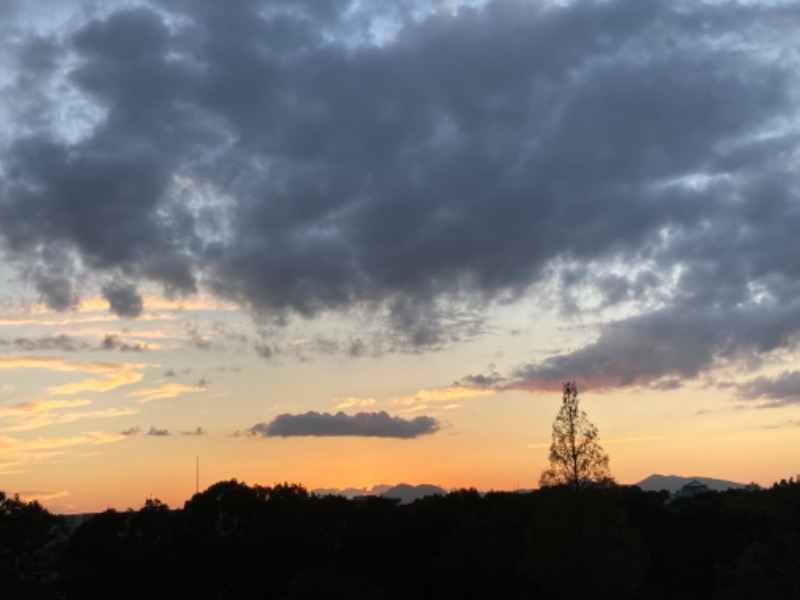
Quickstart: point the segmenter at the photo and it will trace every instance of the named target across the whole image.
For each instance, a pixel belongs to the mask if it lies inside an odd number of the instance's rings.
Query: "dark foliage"
[[[0,490],[0,598],[6,599],[21,598],[31,599],[52,597],[55,592],[56,561],[61,550],[59,543],[64,537],[66,529],[63,519],[49,513],[37,502],[26,503],[17,497],[9,498]]]
[[[399,506],[381,497],[355,503],[340,497],[311,495],[299,485],[252,486],[233,480],[216,483],[175,510],[152,498],[138,511],[117,512],[110,510],[88,520],[68,536],[61,521],[36,504],[0,496],[0,593],[3,598],[156,598],[395,599],[441,598],[642,599],[787,599],[800,597],[800,483],[788,480],[767,489],[747,489],[715,493],[669,502],[668,495],[622,486],[587,488],[582,498],[582,535],[575,536],[570,488],[556,486],[525,494],[461,490]]]

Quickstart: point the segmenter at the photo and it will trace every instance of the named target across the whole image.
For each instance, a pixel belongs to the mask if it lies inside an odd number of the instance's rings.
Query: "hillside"
[[[674,475],[666,475],[654,474],[646,478],[635,484],[644,491],[657,491],[666,490],[672,493],[676,492],[684,485],[693,480],[696,480],[708,486],[711,491],[724,491],[730,489],[738,489],[746,486],[741,483],[725,480],[698,476],[686,477]]]
[[[383,492],[382,497],[399,499],[403,505],[425,497],[435,495],[444,495],[447,493],[443,488],[433,485],[423,484],[414,486],[401,483]]]

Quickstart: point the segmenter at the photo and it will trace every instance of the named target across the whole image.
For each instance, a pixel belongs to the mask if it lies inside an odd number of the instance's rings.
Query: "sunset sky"
[[[327,489],[405,483],[488,489],[534,488],[544,467],[563,380],[577,380],[582,406],[598,427],[616,480],[630,484],[654,473],[709,476],[765,485],[800,472],[800,24],[797,2],[666,0],[553,1],[521,0],[240,0],[4,0],[0,13],[0,489],[65,513],[140,506],[151,495],[179,508],[194,492],[198,456],[201,489],[224,478],[265,485],[286,481]]]

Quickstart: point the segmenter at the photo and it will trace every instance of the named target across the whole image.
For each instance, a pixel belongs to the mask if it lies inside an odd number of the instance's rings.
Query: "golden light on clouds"
[[[48,393],[52,395],[69,395],[84,392],[102,392],[109,391],[121,386],[136,383],[144,377],[140,371],[145,365],[137,363],[91,362],[72,361],[49,357],[15,355],[17,356],[0,356],[0,369],[41,369],[62,372],[78,372],[106,374],[102,377],[82,380],[48,388]]]
[[[128,394],[129,397],[138,398],[138,403],[147,403],[155,400],[173,398],[189,393],[204,391],[206,389],[201,386],[171,383],[166,383]]]
[[[422,389],[412,395],[389,398],[384,400],[392,404],[405,406],[399,412],[404,414],[418,412],[432,408],[436,410],[455,410],[463,407],[463,403],[457,401],[471,398],[494,395],[497,391],[490,389],[480,389],[457,386],[450,386],[438,388]],[[373,406],[379,402],[373,397],[343,397],[334,399],[337,409],[358,408]]]
[[[143,378],[143,374],[139,372],[121,372],[119,373],[113,373],[100,378],[92,378],[48,388],[48,393],[55,395],[68,395],[86,392],[107,392],[122,386],[137,383]]]
[[[21,474],[26,472],[27,470],[28,463],[21,461],[15,462],[0,462],[0,475],[8,475]]]
[[[36,501],[41,503],[71,495],[69,491],[40,491],[25,491],[18,493],[21,499],[26,502],[31,502]]]
[[[19,431],[25,431],[44,427],[54,422],[55,418],[54,411],[61,409],[66,409],[84,406],[91,403],[87,400],[48,400],[34,401],[0,408],[0,420],[7,424],[0,427],[0,431],[8,432]]]
[[[131,407],[121,408],[112,407],[98,410],[79,411],[69,410],[92,404],[89,400],[77,399],[73,400],[46,400],[34,401],[6,407],[0,407],[0,422],[5,422],[5,426],[0,426],[0,432],[26,431],[45,427],[54,423],[71,423],[81,419],[104,418],[133,415],[139,411]],[[63,410],[68,412],[58,413]]]
[[[175,311],[226,311],[239,310],[234,304],[213,298],[205,294],[198,294],[192,297],[172,299],[147,294],[142,297],[144,310]],[[109,302],[101,296],[93,296],[82,300],[76,312],[107,312],[109,308]],[[41,312],[52,312],[45,305],[38,305],[37,310]]]
[[[59,423],[70,423],[81,419],[110,418],[138,414],[138,410],[132,407],[120,408],[114,408],[110,408],[92,411],[84,411],[72,412],[61,415],[56,421]]]
[[[74,317],[70,316],[54,318],[49,313],[46,318],[33,318],[29,316],[8,318],[0,319],[0,327],[38,326],[59,327],[63,328],[75,325],[98,323],[108,323],[119,324],[119,317],[113,314],[99,314],[92,311],[83,313],[85,316]],[[161,312],[159,313],[145,313],[137,317],[137,322],[171,321],[175,321],[181,318],[179,314],[167,312]]]
[[[71,361],[58,358],[20,355],[13,355],[9,356],[0,356],[0,369],[42,369],[65,372],[109,373],[130,371],[144,368],[144,364],[134,363],[94,362]]]
[[[40,428],[45,427],[53,423],[53,419],[49,415],[33,413],[34,414],[26,414],[22,413],[15,417],[5,419],[10,424],[0,427],[0,432],[14,432],[27,431]]]
[[[77,399],[72,400],[43,400],[33,401],[7,407],[0,407],[0,418],[7,416],[23,414],[32,414],[48,412],[58,409],[79,407],[91,404],[90,400]]]
[[[343,398],[335,398],[336,406],[337,409],[341,409],[359,407],[364,407],[371,406],[376,404],[376,400],[373,398],[345,397]]]
[[[117,442],[127,438],[122,433],[116,433],[93,431],[95,432],[85,432],[77,436],[58,438],[45,438],[41,437],[30,440],[26,440],[5,436],[0,436],[0,454],[58,449],[76,446],[89,445],[93,446]]]
[[[449,386],[440,388],[422,389],[410,396],[394,398],[393,402],[400,404],[412,405],[413,404],[452,403],[457,400],[461,400],[469,398],[493,395],[498,392],[491,389],[484,389],[470,388],[459,386]]]
[[[0,319],[0,326],[12,326],[33,325],[64,326],[76,323],[83,323],[99,321],[115,321],[119,319],[111,315],[104,315],[90,318],[83,318],[65,317],[57,319],[39,319],[27,317],[12,318]]]

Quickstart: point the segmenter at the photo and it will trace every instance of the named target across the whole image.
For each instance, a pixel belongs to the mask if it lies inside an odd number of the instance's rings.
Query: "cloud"
[[[139,404],[161,399],[174,398],[189,393],[204,391],[207,386],[201,383],[196,385],[191,385],[172,383],[166,383],[127,394],[129,397],[138,398]]]
[[[200,325],[196,322],[186,322],[185,327],[186,331],[194,347],[201,350],[211,350],[214,346],[213,338],[204,337],[200,332]],[[218,331],[213,331],[214,337],[220,332]]]
[[[153,426],[151,426],[146,435],[150,436],[154,436],[161,437],[169,436],[172,434],[166,429],[159,429]]]
[[[470,387],[483,390],[502,389],[507,382],[505,377],[496,372],[492,366],[493,371],[489,374],[468,375],[453,384],[457,387]]]
[[[107,351],[116,350],[123,352],[141,352],[147,350],[147,346],[140,343],[129,344],[124,342],[116,334],[106,334],[100,343],[99,349]]]
[[[54,276],[38,276],[36,279],[36,289],[45,305],[54,310],[61,312],[71,310],[77,307],[79,299],[73,288],[72,282],[69,278]]]
[[[767,425],[762,428],[766,429],[775,429],[792,428],[796,428],[800,427],[800,420],[788,420],[779,424],[771,425]]]
[[[343,398],[338,398],[334,399],[336,403],[335,409],[340,409],[371,406],[376,404],[376,400],[372,398],[345,397]]]
[[[458,385],[428,389],[421,389],[412,395],[392,398],[388,400],[394,404],[412,406],[404,412],[423,410],[434,404],[439,409],[448,410],[462,407],[453,401],[467,398],[491,395],[497,392],[493,389],[478,388],[473,385]],[[372,406],[377,403],[376,398],[344,397],[335,399],[337,409]]]
[[[70,491],[56,491],[34,490],[22,491],[18,494],[21,499],[26,502],[31,502],[36,501],[42,503],[50,501],[59,498],[65,497],[70,495]]]
[[[581,390],[600,390],[649,385],[657,389],[673,389],[676,380],[692,379],[719,364],[740,364],[758,367],[762,358],[773,352],[793,349],[797,345],[793,331],[800,327],[800,303],[791,301],[779,304],[774,301],[749,302],[741,304],[722,303],[711,312],[704,306],[694,306],[695,298],[679,304],[601,325],[597,339],[574,351],[557,354],[538,362],[519,365],[507,375],[468,375],[460,381],[462,385],[496,389],[516,389],[537,392],[559,391],[562,381],[575,380]]]
[[[736,397],[741,400],[749,402],[758,402],[758,407],[777,407],[800,404],[800,371],[786,371],[774,377],[761,376],[750,380],[736,386]]]
[[[119,433],[122,435],[128,437],[135,436],[139,434],[141,430],[139,426],[135,426],[124,430]]]
[[[113,373],[118,373],[141,369],[144,365],[136,363],[90,362],[70,361],[57,358],[19,355],[14,356],[0,355],[0,369],[44,369],[63,372]]]
[[[0,436],[0,454],[5,454],[60,449],[87,445],[91,446],[107,444],[120,441],[126,437],[121,434],[102,432],[85,432],[80,435],[62,438],[38,438],[30,440],[25,440],[9,437]]]
[[[196,429],[192,430],[180,431],[180,435],[185,436],[199,436],[206,435],[207,432],[199,425]]]
[[[66,395],[75,394],[83,392],[107,392],[122,386],[129,385],[139,382],[143,378],[143,374],[139,372],[127,371],[110,374],[103,377],[87,379],[48,388],[48,393],[55,395]]]
[[[797,206],[797,57],[793,25],[799,12],[791,3],[700,2],[675,0],[543,3],[502,0],[444,11],[433,1],[394,10],[392,35],[369,34],[386,16],[384,3],[343,3],[323,9],[312,3],[285,4],[254,0],[217,6],[214,2],[160,2],[157,10],[129,3],[98,14],[75,10],[73,31],[44,39],[23,19],[14,24],[20,40],[7,63],[9,123],[1,150],[0,239],[6,257],[54,310],[70,310],[77,301],[76,282],[100,288],[116,316],[141,316],[144,304],[139,289],[155,284],[171,299],[201,291],[278,324],[293,318],[362,311],[381,322],[377,343],[369,335],[338,343],[338,351],[354,355],[434,350],[485,334],[484,309],[528,296],[576,317],[618,307],[631,316],[600,327],[598,340],[507,374],[508,384],[521,389],[557,389],[563,378],[582,377],[585,385],[612,388],[691,378],[728,361],[790,347],[800,331],[800,273],[793,250],[800,223]],[[274,356],[273,344],[258,344],[258,353]],[[64,126],[65,102],[75,118]]]
[[[266,360],[272,359],[273,355],[279,352],[279,349],[269,344],[262,343],[254,345],[254,349],[259,356]]]
[[[70,395],[85,392],[100,392],[109,391],[118,387],[135,383],[141,380],[143,375],[135,369],[141,369],[143,365],[132,363],[89,362],[69,361],[56,358],[33,356],[0,356],[0,369],[43,369],[64,372],[84,372],[106,374],[101,377],[91,378],[55,386],[49,387],[48,393],[54,395]]]
[[[103,296],[108,301],[111,311],[123,318],[135,318],[141,315],[143,308],[143,299],[139,294],[134,284],[118,282],[114,282],[103,286],[102,291]]]
[[[268,423],[258,423],[247,431],[251,436],[274,437],[315,436],[321,437],[332,436],[346,436],[400,438],[408,439],[434,433],[442,428],[440,422],[428,416],[422,416],[407,420],[400,417],[393,417],[384,411],[371,413],[362,412],[351,416],[339,411],[335,414],[310,412],[303,414],[281,414]]]
[[[7,423],[0,427],[0,431],[25,431],[44,427],[58,420],[57,411],[65,409],[70,409],[91,404],[88,400],[46,400],[34,401],[8,406],[0,407],[0,420]]]
[[[83,419],[112,418],[122,416],[128,416],[138,414],[138,409],[128,407],[122,408],[112,408],[90,411],[81,411],[71,412],[58,417],[57,422],[62,423],[68,423]]]
[[[393,402],[404,404],[414,404],[449,403],[453,401],[467,398],[485,396],[494,394],[496,390],[485,388],[480,388],[458,385],[446,387],[420,390],[411,396],[395,398]]]
[[[33,356],[0,356],[0,369],[44,369],[63,372],[83,372],[105,374],[101,377],[92,378],[60,385],[48,388],[48,393],[55,395],[66,395],[79,393],[87,391],[94,392],[109,391],[118,387],[135,383],[141,380],[143,376],[137,369],[142,369],[144,365],[133,363],[91,362],[69,361],[56,358]]]
[[[678,389],[683,386],[682,382],[678,379],[672,378],[673,379],[667,378],[653,383],[649,386],[653,389],[660,391],[668,391]]]
[[[43,400],[28,402],[0,408],[0,421],[7,421],[7,425],[0,427],[0,431],[23,431],[45,427],[53,423],[71,423],[82,419],[107,418],[136,414],[137,410],[130,408],[108,408],[96,410],[74,410],[74,409],[90,405],[91,401],[80,399],[73,400]]]
[[[11,340],[0,338],[0,346],[13,346],[16,350],[25,351],[56,350],[63,352],[76,352],[88,349],[89,345],[74,338],[74,337],[64,334],[60,334],[55,336],[44,336],[36,338],[18,337]]]
[[[8,407],[0,407],[0,416],[15,413],[35,414],[49,412],[56,409],[71,408],[89,405],[91,402],[87,400],[76,399],[74,400],[47,400],[33,401],[19,404]]]

